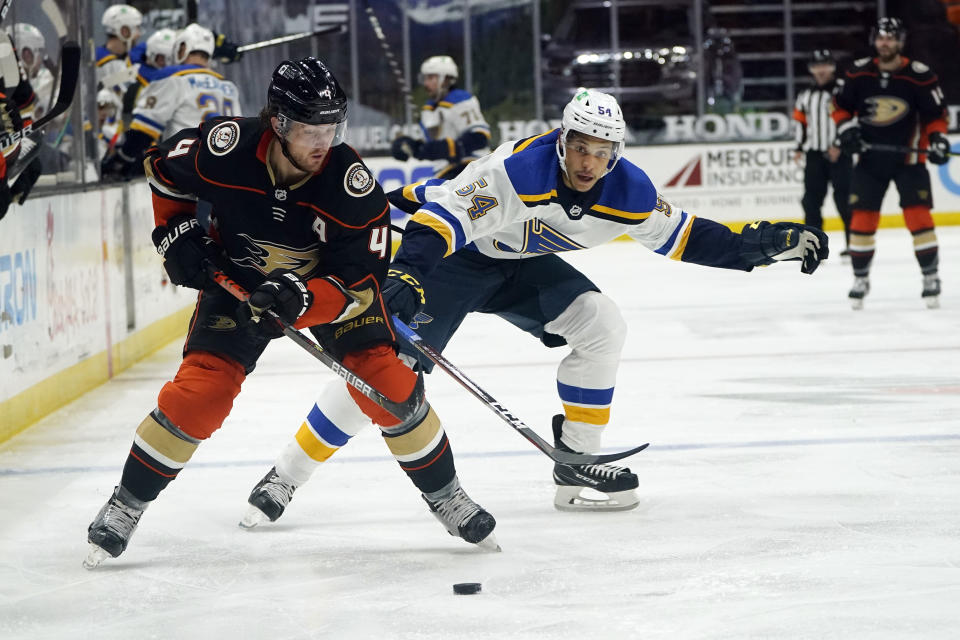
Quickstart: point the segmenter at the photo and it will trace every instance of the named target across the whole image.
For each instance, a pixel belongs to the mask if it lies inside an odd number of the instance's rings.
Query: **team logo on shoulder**
[[[207,144],[210,151],[217,156],[222,156],[228,153],[237,145],[240,135],[240,129],[238,124],[234,121],[228,121],[219,124],[212,128],[207,137]]]
[[[925,64],[919,61],[915,60],[911,63],[912,69],[917,73],[925,73],[929,71],[929,67]]]
[[[344,179],[344,187],[348,194],[354,197],[361,197],[366,195],[372,191],[376,183],[373,177],[365,166],[358,162],[353,164],[347,169]]]
[[[871,57],[865,57],[863,58],[857,59],[854,63],[855,66],[860,67],[864,66],[869,63],[872,59]]]

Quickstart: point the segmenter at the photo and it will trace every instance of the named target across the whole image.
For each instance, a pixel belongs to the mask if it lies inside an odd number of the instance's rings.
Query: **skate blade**
[[[574,512],[597,511],[624,511],[636,508],[639,504],[639,498],[634,490],[630,490],[605,494],[598,492],[593,492],[597,495],[604,497],[595,498],[581,494],[585,487],[567,486],[558,486],[554,504],[556,510]]]
[[[238,524],[238,526],[244,529],[251,529],[256,527],[259,525],[269,521],[269,517],[258,508],[250,504],[246,513]]]
[[[478,547],[485,550],[493,552],[501,552],[502,550],[494,534],[491,532],[487,537],[475,544]]]
[[[940,308],[939,296],[928,296],[924,297],[925,304],[928,309],[936,309]]]
[[[863,299],[851,298],[850,300],[851,308],[854,310],[862,310],[864,305]]]
[[[106,558],[111,557],[109,553],[105,550],[93,543],[89,543],[89,549],[88,554],[82,564],[85,569],[92,570],[101,564]]]

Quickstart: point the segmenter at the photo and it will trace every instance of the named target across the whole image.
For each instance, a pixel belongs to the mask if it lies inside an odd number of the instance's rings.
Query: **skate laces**
[[[579,466],[579,470],[586,475],[590,475],[607,480],[612,480],[625,473],[629,473],[629,468],[614,465],[602,464],[592,464]]]
[[[856,292],[858,293],[867,291],[869,287],[869,281],[867,277],[856,276],[851,291],[852,292]]]
[[[262,484],[258,489],[265,493],[274,501],[284,506],[289,503],[296,488],[296,486],[286,483],[275,473],[272,473]]]
[[[124,539],[128,538],[136,527],[143,510],[127,505],[114,496],[110,501],[99,518],[95,528],[105,528]]]
[[[446,521],[458,527],[464,524],[474,515],[480,511],[480,507],[466,494],[462,488],[458,488],[450,498],[437,502],[432,505],[437,513]]]

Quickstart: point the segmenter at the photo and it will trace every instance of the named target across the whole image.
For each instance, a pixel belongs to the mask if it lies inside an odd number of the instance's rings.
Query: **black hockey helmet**
[[[336,124],[345,123],[347,116],[347,97],[334,76],[324,63],[313,57],[308,57],[295,61],[282,61],[273,73],[267,93],[267,106],[280,116],[306,124]]]
[[[818,49],[813,51],[808,61],[808,65],[823,64],[835,64],[836,61],[832,53],[829,49]]]
[[[870,37],[870,44],[874,43],[878,35],[890,35],[896,37],[902,47],[904,43],[906,35],[906,30],[902,22],[899,18],[887,17],[880,17],[871,32]]]

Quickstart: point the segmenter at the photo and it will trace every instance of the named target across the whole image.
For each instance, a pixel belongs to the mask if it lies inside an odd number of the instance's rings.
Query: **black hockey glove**
[[[172,283],[176,285],[202,290],[209,282],[205,267],[206,260],[221,268],[222,255],[218,246],[203,230],[196,218],[183,215],[170,219],[167,225],[155,228],[151,236],[158,252],[164,258],[164,267]]]
[[[101,182],[129,181],[136,175],[138,167],[138,163],[136,159],[126,156],[121,149],[118,148],[113,151],[105,155],[101,162]]]
[[[821,262],[829,256],[828,238],[824,232],[814,227],[795,223],[772,223],[765,221],[757,221],[744,227],[741,233],[742,240],[741,255],[745,261],[756,266],[770,265],[775,261],[802,260],[801,273],[812,274]]]
[[[272,338],[283,335],[283,327],[269,317],[263,317],[268,310],[273,310],[285,324],[292,324],[309,309],[313,301],[313,296],[302,279],[293,271],[282,269],[275,269],[262,284],[252,291],[248,300],[238,306],[237,315],[243,325],[253,321],[258,332],[267,337]]]
[[[838,132],[838,136],[836,144],[843,152],[851,155],[863,152],[863,142],[860,127],[851,123],[842,125]]]
[[[417,268],[400,263],[393,263],[388,272],[388,276],[383,286],[382,297],[384,302],[392,314],[397,316],[404,324],[409,324],[418,311],[425,305],[425,293],[421,284],[422,276]]]
[[[929,146],[927,154],[929,161],[934,164],[939,165],[946,164],[949,160],[951,149],[949,140],[942,132],[934,132],[929,135]]]
[[[213,53],[213,57],[220,62],[226,64],[238,62],[243,56],[243,52],[238,51],[239,46],[235,43],[228,40],[225,34],[214,33],[215,41],[215,48]]]
[[[29,194],[42,172],[42,164],[39,158],[35,158],[20,174],[11,188],[12,197],[19,205],[23,205]]]
[[[405,161],[412,157],[416,157],[419,152],[423,142],[407,136],[399,136],[393,142],[391,146],[391,154],[396,160]]]

